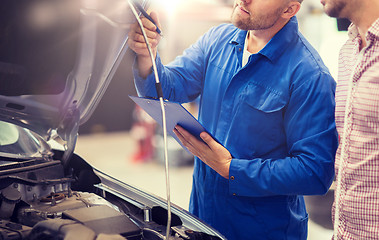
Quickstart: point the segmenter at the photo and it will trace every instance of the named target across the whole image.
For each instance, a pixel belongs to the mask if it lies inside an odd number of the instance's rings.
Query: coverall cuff
[[[236,196],[239,195],[241,191],[239,185],[240,187],[239,181],[240,181],[238,172],[241,167],[240,160],[236,159],[233,158],[230,164],[229,171],[229,194],[232,195]]]
[[[145,78],[144,78],[140,76],[138,67],[136,61],[137,63],[136,58],[135,58],[132,69],[134,80],[135,85],[138,96],[147,96],[151,89],[153,89],[153,93],[155,93],[155,77],[153,69],[153,66],[151,69],[151,73]],[[157,67],[158,68],[161,66],[158,64],[160,61],[160,57],[158,53],[157,54],[156,61]],[[149,96],[152,97],[158,97],[156,96]],[[158,69],[159,73],[160,69]]]

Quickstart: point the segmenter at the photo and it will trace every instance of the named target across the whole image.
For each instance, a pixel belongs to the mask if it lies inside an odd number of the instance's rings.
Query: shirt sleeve
[[[335,154],[338,144],[338,140],[334,117],[335,100],[334,102],[335,82],[329,74],[325,73],[321,73],[314,76],[310,76],[306,82],[292,91],[291,97],[284,115],[284,122],[287,142],[288,156],[284,158],[269,158],[241,159],[235,158],[231,161],[229,176],[229,190],[230,194],[242,196],[253,196],[257,197],[262,196],[285,195],[304,195],[323,194],[327,192],[334,178],[334,164]]]

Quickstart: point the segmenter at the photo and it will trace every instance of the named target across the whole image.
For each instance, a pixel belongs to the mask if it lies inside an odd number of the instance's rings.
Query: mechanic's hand
[[[137,62],[139,69],[141,77],[147,77],[151,72],[152,63],[151,62],[151,58],[138,22],[135,22],[131,27],[128,36],[128,45],[137,55]],[[141,21],[143,25],[152,51],[155,59],[157,52],[157,45],[159,44],[161,37],[156,30],[156,26],[150,21],[144,17],[141,17]],[[160,29],[161,27],[157,13],[153,11],[149,14],[155,22]]]
[[[174,132],[179,139],[182,143],[192,154],[196,156],[206,164],[217,172],[225,178],[229,179],[229,169],[232,157],[229,151],[224,147],[216,141],[206,132],[202,132],[200,135],[203,141],[199,140],[183,128],[178,125],[174,128]]]

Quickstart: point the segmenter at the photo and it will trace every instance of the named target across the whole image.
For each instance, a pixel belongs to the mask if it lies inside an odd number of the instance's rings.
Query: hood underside
[[[66,142],[67,151],[72,153],[75,146],[79,126],[88,120],[103,95],[127,49],[126,45],[127,35],[134,18],[126,0],[4,0],[0,9],[0,32],[2,37],[0,41],[0,120],[14,124],[31,130],[47,140],[57,135]],[[144,0],[141,5],[147,5]]]

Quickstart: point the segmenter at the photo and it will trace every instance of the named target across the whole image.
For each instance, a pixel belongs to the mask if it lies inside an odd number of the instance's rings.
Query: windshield
[[[19,127],[10,123],[0,121],[0,157],[11,158],[17,160],[36,158],[42,157],[51,151],[47,143],[42,139],[27,129]]]

